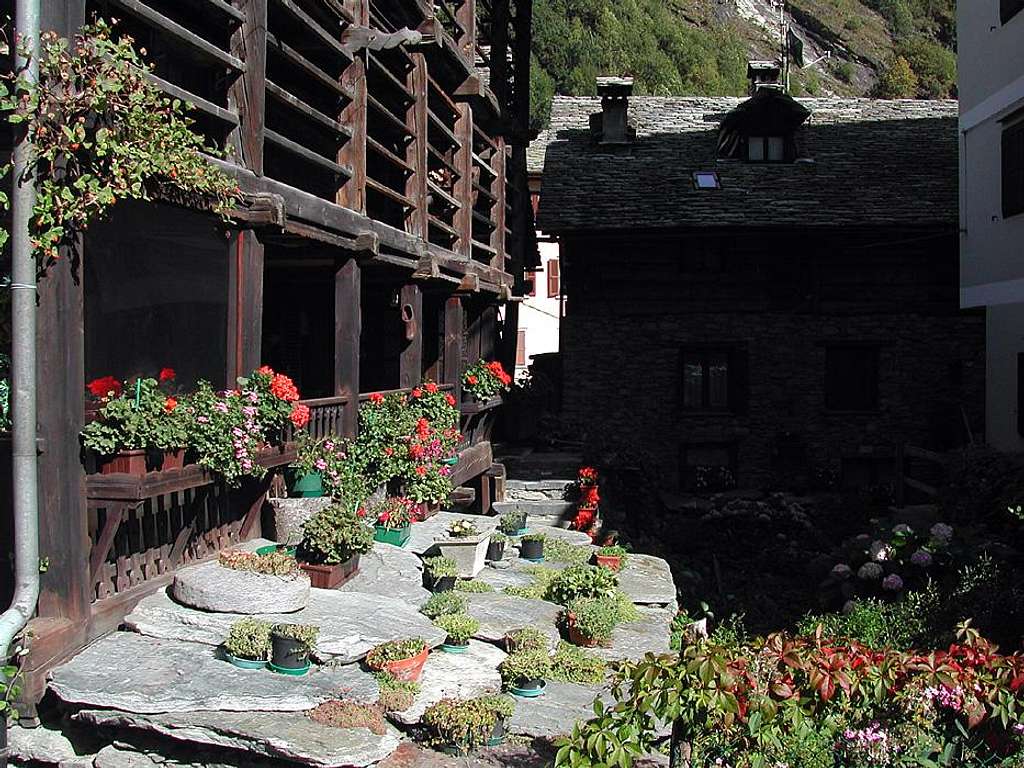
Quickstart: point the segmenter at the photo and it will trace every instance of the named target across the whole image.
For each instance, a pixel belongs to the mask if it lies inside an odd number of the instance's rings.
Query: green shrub
[[[566,617],[568,624],[587,639],[601,643],[607,642],[610,638],[613,631],[619,622],[619,608],[614,598],[605,598],[597,599],[581,598],[571,602],[567,608]]]
[[[895,99],[912,98],[917,95],[918,85],[918,78],[907,59],[901,56],[896,56],[885,64],[880,72],[875,91],[876,97],[884,99]]]
[[[527,651],[547,651],[549,642],[548,637],[543,631],[534,627],[525,627],[505,634],[505,646],[508,653],[515,653]]]
[[[914,36],[898,47],[898,55],[906,60],[918,80],[917,95],[926,98],[949,98],[955,96],[957,81],[957,63],[955,53],[941,45],[923,36]]]
[[[427,575],[433,578],[452,577],[458,576],[459,570],[458,563],[452,558],[440,555],[424,558],[423,562]]]
[[[446,591],[433,594],[421,609],[421,613],[431,619],[436,619],[442,616],[464,613],[467,608],[467,599],[464,595],[454,591]]]
[[[272,626],[269,622],[249,617],[241,619],[233,623],[230,628],[228,636],[224,643],[225,650],[236,658],[258,661],[264,661],[269,659],[271,644],[270,634]]]
[[[485,696],[467,700],[443,699],[427,708],[423,716],[423,722],[431,734],[431,742],[438,746],[452,746],[464,752],[486,744],[499,717],[505,718],[511,716],[511,702],[504,697],[494,696]]]
[[[552,538],[547,538],[544,543],[543,555],[545,560],[555,562],[564,562],[574,564],[586,563],[591,557],[591,547],[571,544],[563,540]]]
[[[851,83],[855,73],[855,69],[852,63],[848,61],[839,61],[835,66],[835,72],[838,79],[845,83]]]
[[[526,525],[526,515],[522,512],[511,512],[501,515],[499,521],[499,531],[508,536],[514,535]]]
[[[568,567],[555,576],[548,587],[547,599],[565,606],[578,599],[611,597],[615,595],[618,583],[616,574],[607,569],[581,564],[577,564]]]
[[[589,685],[603,683],[607,671],[607,665],[605,661],[588,653],[583,649],[564,641],[559,643],[551,662],[550,679],[563,682]]]
[[[546,650],[529,650],[514,653],[510,655],[499,665],[498,669],[504,683],[508,686],[516,685],[521,679],[547,679],[551,668],[551,660]]]
[[[380,670],[372,673],[379,686],[379,705],[387,712],[402,712],[412,706],[415,696],[421,689],[419,682],[400,680],[386,671]]]
[[[546,542],[547,536],[542,533],[529,533],[521,536],[521,541],[526,542]]]
[[[454,645],[466,645],[480,627],[480,622],[467,614],[461,613],[442,615],[433,622],[438,627],[446,632],[448,643]]]
[[[313,564],[339,564],[345,562],[355,555],[365,554],[372,550],[374,541],[374,531],[358,515],[356,511],[340,504],[335,504],[316,513],[302,525],[303,537],[299,545],[297,553],[300,559]]]
[[[561,573],[555,569],[541,565],[533,565],[524,570],[532,579],[532,584],[521,586],[511,586],[504,589],[504,593],[510,595],[528,599],[545,599],[550,583]]]
[[[494,587],[487,582],[476,579],[470,579],[468,580],[460,580],[456,582],[456,590],[461,592],[470,593],[490,593],[494,591]]]

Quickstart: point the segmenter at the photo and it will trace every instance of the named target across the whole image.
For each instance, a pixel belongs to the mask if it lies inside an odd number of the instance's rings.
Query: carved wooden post
[[[413,170],[406,181],[406,196],[415,203],[415,209],[410,212],[407,228],[409,232],[425,240],[429,237],[429,214],[427,201],[428,193],[427,175],[428,171],[428,77],[426,59],[422,53],[412,53],[411,57],[415,67],[410,73],[408,81],[414,100],[408,110],[406,123],[413,137],[406,151],[406,162]]]
[[[343,183],[337,192],[336,203],[360,213],[366,213],[367,98],[366,66],[363,52],[355,52],[351,63],[342,73],[341,84],[349,90],[352,97],[339,116],[339,122],[349,128],[351,136],[337,152],[337,163],[348,166],[352,171],[352,177]],[[369,13],[368,2],[353,3],[354,16],[360,25],[368,25]]]
[[[348,259],[335,273],[335,366],[334,373],[335,395],[348,397],[348,401],[344,407],[342,422],[343,435],[355,438],[358,428],[361,319],[361,267],[355,259]]]
[[[234,237],[229,246],[228,347],[226,384],[230,389],[238,377],[258,367],[261,363],[262,315],[263,302],[264,248],[253,230],[242,230]]]
[[[234,149],[239,162],[258,176],[263,174],[263,145],[264,141],[267,17],[267,0],[247,0],[240,6],[245,18],[231,37],[231,54],[246,63],[245,72],[238,76],[230,88],[228,94],[229,104],[238,113],[239,123],[231,132],[229,142]]]
[[[453,295],[446,299],[444,321],[444,367],[443,382],[455,385],[454,395],[457,402],[461,402],[461,394],[464,352],[464,313],[461,296]]]
[[[473,213],[472,197],[473,147],[473,120],[472,109],[468,103],[463,102],[456,105],[460,114],[455,124],[455,133],[460,145],[455,156],[455,165],[459,176],[454,191],[461,205],[453,222],[459,235],[454,247],[455,252],[467,258],[472,258],[472,235]]]
[[[422,378],[423,342],[423,297],[419,285],[408,284],[401,287],[400,298],[402,317],[405,324],[405,343],[402,349],[400,359],[400,387],[406,388],[416,386]]]

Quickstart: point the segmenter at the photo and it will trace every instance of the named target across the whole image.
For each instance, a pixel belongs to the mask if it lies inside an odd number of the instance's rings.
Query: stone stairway
[[[369,649],[385,640],[418,636],[436,648],[445,638],[418,610],[430,594],[422,586],[422,556],[431,551],[435,541],[460,514],[444,512],[416,526],[406,549],[379,544],[364,558],[357,576],[337,590],[312,589],[305,608],[290,614],[261,614],[267,620],[317,624],[322,629],[316,655],[321,664],[305,677],[287,678],[262,670],[239,670],[219,658],[218,647],[239,615],[199,610],[179,604],[165,590],[144,598],[126,618],[123,630],[102,638],[52,674],[50,695],[57,705],[45,727],[11,729],[13,764],[67,768],[164,768],[310,766],[315,768],[445,766],[456,762],[413,741],[425,708],[444,697],[466,698],[501,689],[497,667],[506,656],[501,644],[505,633],[523,626],[541,627],[557,643],[559,605],[503,593],[506,587],[531,583],[534,564],[519,559],[514,548],[476,577],[495,591],[467,594],[470,612],[481,624],[467,654],[450,654],[435,650],[429,657],[412,708],[392,715],[386,733],[375,734],[364,728],[334,728],[311,721],[304,712],[327,700],[339,698],[367,703],[377,700],[377,682],[359,662]],[[607,660],[636,659],[648,652],[667,652],[677,593],[666,562],[637,553],[620,575],[620,587],[636,605],[642,619],[618,626],[609,645],[592,651]],[[608,696],[606,687],[549,681],[544,697],[518,700],[508,730],[524,744],[542,743],[569,732],[576,721],[591,716],[593,699]],[[591,550],[588,536],[563,527],[569,506],[563,499],[569,480],[533,479],[508,481],[506,508],[526,508],[531,529]],[[550,753],[517,747],[489,749],[458,761],[459,765],[502,765],[502,750],[515,752],[513,762],[523,768],[548,764]],[[189,579],[216,578],[209,563],[186,569]],[[478,528],[494,528],[497,517],[475,517]],[[547,568],[564,568],[567,563],[549,562]]]
[[[492,505],[495,512],[500,515],[511,512],[526,512],[528,525],[541,525],[562,528],[567,528],[575,513],[575,504],[566,500],[574,481],[559,479],[547,479],[527,480],[511,479],[506,481],[506,497],[504,502],[496,502]]]

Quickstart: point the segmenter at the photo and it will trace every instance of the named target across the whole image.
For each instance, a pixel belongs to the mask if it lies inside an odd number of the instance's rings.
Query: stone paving
[[[130,768],[212,766],[259,768],[294,765],[324,768],[419,765],[444,766],[449,759],[411,742],[426,707],[444,697],[466,698],[501,689],[498,666],[505,657],[502,641],[507,631],[533,625],[548,633],[552,649],[559,641],[559,605],[503,594],[504,587],[529,585],[531,563],[519,559],[511,541],[506,560],[488,565],[478,579],[494,586],[495,592],[467,594],[470,613],[482,623],[466,654],[448,654],[437,648],[445,635],[418,611],[430,594],[423,588],[421,556],[431,554],[434,542],[460,514],[443,512],[416,526],[405,550],[379,543],[363,558],[360,573],[337,591],[311,589],[305,607],[293,612],[275,612],[266,601],[252,602],[258,616],[274,622],[313,623],[322,628],[315,657],[324,664],[302,678],[283,677],[263,670],[240,670],[220,658],[219,645],[240,613],[212,612],[184,606],[167,590],[145,597],[125,619],[125,628],[98,641],[53,673],[50,688],[66,709],[68,729],[85,728],[94,741],[98,734],[115,735],[83,755],[80,744],[51,729],[13,729],[14,757],[67,768]],[[422,636],[432,648],[413,705],[405,712],[388,714],[393,723],[382,736],[363,728],[333,728],[312,722],[304,713],[324,701],[337,698],[373,703],[379,691],[375,680],[359,661],[371,647],[386,640]],[[620,575],[620,586],[639,608],[643,618],[617,628],[608,646],[589,651],[609,661],[640,658],[645,652],[667,652],[676,591],[666,562],[635,554]],[[507,726],[521,744],[540,744],[569,732],[577,721],[591,716],[594,698],[609,698],[605,686],[549,682],[543,697],[516,700],[516,712]],[[460,765],[501,765],[505,751],[516,766],[544,765],[544,749],[518,747],[501,747],[458,761]],[[216,563],[183,570],[185,583],[201,583],[203,595],[215,595]],[[557,527],[534,525],[530,528],[581,546],[591,546],[587,535]],[[543,498],[516,500],[517,505],[549,505],[562,481],[550,481],[545,487],[523,489]],[[492,516],[474,519],[481,530],[493,530],[498,520]],[[549,568],[563,568],[565,563],[545,563]]]

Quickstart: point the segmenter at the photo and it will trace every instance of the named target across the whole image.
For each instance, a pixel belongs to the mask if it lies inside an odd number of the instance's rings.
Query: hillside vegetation
[[[553,94],[593,95],[598,74],[632,74],[638,95],[742,95],[746,89],[746,61],[750,58],[774,58],[779,52],[779,22],[769,0],[535,0],[532,87],[535,128],[546,124]],[[786,4],[791,23],[806,43],[805,58],[808,63],[830,52],[831,58],[792,72],[791,87],[795,95],[869,95],[883,97],[941,98],[955,96],[956,80],[955,35],[955,0],[791,0]]]

